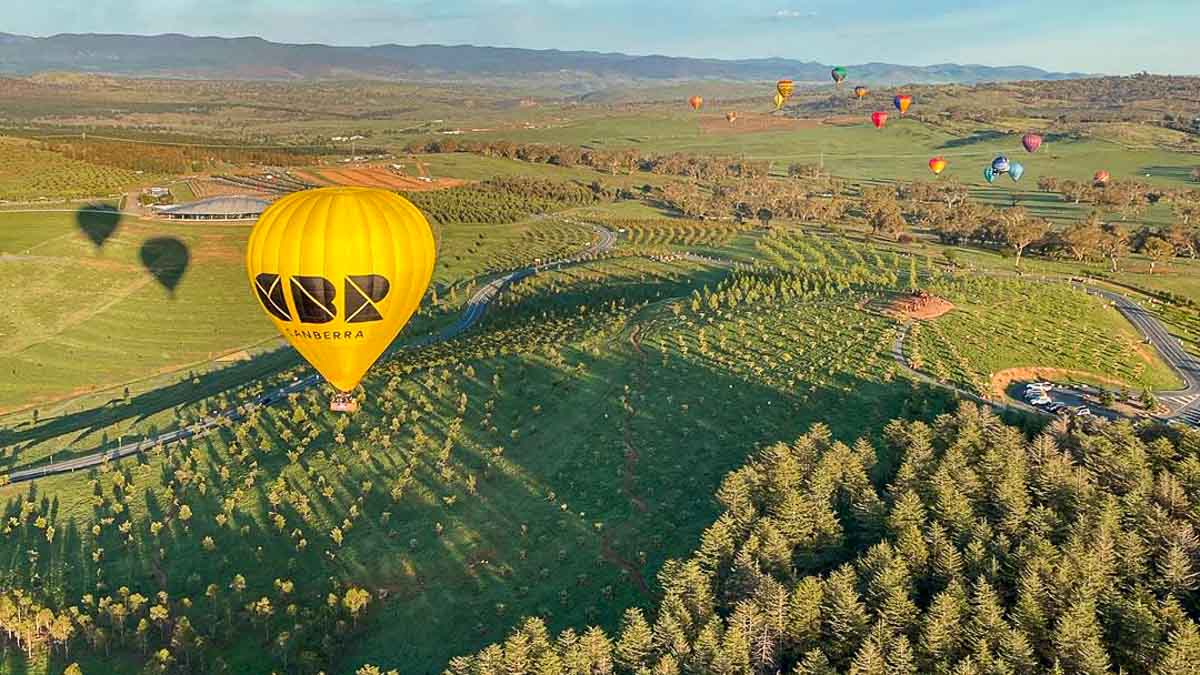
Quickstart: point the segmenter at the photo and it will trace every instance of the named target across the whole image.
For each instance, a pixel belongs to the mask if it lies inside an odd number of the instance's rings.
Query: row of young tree
[[[460,186],[444,190],[403,193],[428,217],[439,223],[478,223],[501,224],[519,221],[533,214],[546,213],[589,204],[597,199],[597,191],[577,183],[525,177],[497,177],[475,184]]]
[[[985,409],[966,403],[931,424],[896,420],[883,429],[881,444],[863,438],[850,445],[836,441],[822,424],[792,443],[772,445],[726,477],[716,495],[724,510],[688,559],[667,561],[658,576],[662,596],[655,611],[627,610],[620,628],[611,634],[597,627],[551,634],[541,619],[527,619],[506,640],[450,662],[447,674],[496,675],[503,673],[759,673],[897,675],[924,673],[970,675],[1044,672],[1095,675],[1119,671],[1173,675],[1200,672],[1200,625],[1196,624],[1200,542],[1192,513],[1200,497],[1200,434],[1124,423],[1100,426],[1057,420],[1032,440]]]
[[[289,166],[316,164],[320,158],[319,153],[302,149],[292,150],[265,148],[211,147],[174,144],[139,143],[133,146],[128,142],[101,140],[73,140],[48,143],[46,148],[70,158],[100,165],[161,174],[181,174],[207,170],[231,164],[238,165]]]
[[[654,174],[687,177],[702,180],[716,180],[724,178],[765,178],[771,164],[764,160],[749,160],[742,158],[699,155],[684,153],[658,154],[644,154],[635,148],[612,150],[594,149],[571,145],[523,144],[503,140],[491,141],[476,141],[449,138],[414,142],[405,147],[409,153],[447,153],[462,152],[566,167],[583,166],[614,175],[621,173],[629,174],[639,171]]]

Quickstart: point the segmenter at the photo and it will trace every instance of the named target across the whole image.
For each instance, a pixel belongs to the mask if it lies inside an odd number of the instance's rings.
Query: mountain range
[[[127,76],[229,79],[297,80],[327,79],[462,80],[497,78],[507,81],[568,80],[575,76],[584,80],[630,81],[693,80],[761,81],[789,77],[799,82],[828,82],[831,64],[775,58],[728,60],[580,51],[540,50],[463,45],[384,45],[361,47],[274,43],[258,37],[196,37],[184,35],[59,34],[43,38],[0,33],[0,74],[23,75],[49,71],[92,72]],[[882,84],[919,83],[973,83],[991,81],[1062,79],[1085,76],[1080,73],[1056,73],[1029,66],[994,66],[951,64],[917,66],[880,63],[846,65],[854,82]]]

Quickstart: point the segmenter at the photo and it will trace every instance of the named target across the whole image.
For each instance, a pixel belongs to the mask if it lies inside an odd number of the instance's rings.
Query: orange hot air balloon
[[[782,79],[777,82],[777,91],[785,100],[790,98],[793,94],[795,85],[793,81],[789,79]]]
[[[1102,186],[1107,184],[1111,177],[1109,172],[1105,170],[1099,170],[1094,174],[1093,179],[1094,184],[1098,186]]]
[[[887,122],[889,115],[886,111],[877,111],[872,113],[871,120],[876,128],[883,128]]]
[[[894,104],[895,108],[900,111],[901,115],[906,114],[913,101],[912,95],[901,94],[894,97]]]
[[[732,111],[731,111],[726,113],[726,118],[729,123],[735,122],[737,118],[737,113]]]
[[[859,85],[854,88],[854,93],[857,98],[861,100],[869,94],[869,90],[866,86]]]
[[[697,95],[693,95],[688,101],[689,105],[696,111],[700,110],[703,104],[703,98]]]
[[[929,169],[936,175],[940,175],[946,167],[948,163],[943,157],[937,156],[929,160]]]

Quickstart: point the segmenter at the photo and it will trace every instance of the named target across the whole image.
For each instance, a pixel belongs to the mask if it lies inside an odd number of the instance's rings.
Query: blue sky
[[[1141,71],[1200,74],[1196,32],[1200,22],[1200,0],[860,0],[856,2],[825,0],[677,0],[668,2],[660,0],[39,0],[11,5],[0,20],[0,31],[36,35],[64,32],[181,33],[225,36],[258,35],[280,42],[317,42],[342,45],[444,43],[612,51],[726,58],[782,57],[846,64],[880,61],[921,65],[944,62],[1033,65],[1058,70],[1121,73]]]

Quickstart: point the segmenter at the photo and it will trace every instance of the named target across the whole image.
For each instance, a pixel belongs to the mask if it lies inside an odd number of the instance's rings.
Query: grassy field
[[[1007,369],[1037,367],[1062,369],[1079,373],[1079,379],[1121,384],[1133,391],[1178,389],[1182,382],[1117,311],[1099,299],[1067,286],[1004,278],[969,278],[940,280],[928,285],[929,291],[955,303],[955,311],[915,328],[907,354],[912,363],[943,381],[953,382],[982,395],[993,391],[990,377]]]

